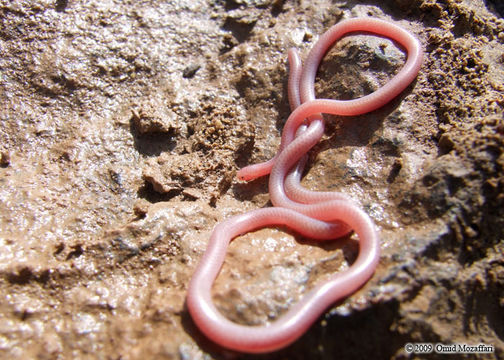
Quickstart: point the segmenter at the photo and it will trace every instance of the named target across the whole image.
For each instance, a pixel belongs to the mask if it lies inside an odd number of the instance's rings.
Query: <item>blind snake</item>
[[[332,27],[321,36],[310,52],[303,67],[295,49],[291,49],[288,54],[290,70],[288,88],[291,112],[283,129],[280,148],[276,156],[267,162],[248,166],[240,170],[237,175],[240,180],[251,180],[270,173],[269,192],[274,207],[254,210],[230,218],[215,227],[206,250],[197,267],[188,287],[187,302],[188,309],[195,323],[207,337],[224,347],[242,352],[259,353],[274,351],[291,344],[303,334],[330,305],[352,294],[367,282],[374,272],[379,260],[379,238],[372,220],[345,194],[329,192],[315,192],[302,188],[299,183],[308,150],[320,140],[324,130],[323,113],[337,115],[354,116],[372,111],[384,105],[403,91],[416,77],[423,59],[423,52],[419,41],[407,31],[392,23],[372,18],[356,18],[342,21]],[[346,271],[334,274],[325,282],[317,285],[307,293],[280,318],[265,326],[247,326],[234,323],[222,315],[212,302],[211,287],[224,261],[228,244],[233,238],[259,228],[277,225],[284,225],[307,237],[320,240],[335,239],[353,230],[359,237],[359,253],[356,260]],[[347,101],[315,98],[314,83],[317,70],[324,55],[338,39],[352,32],[367,32],[392,39],[405,48],[408,56],[405,65],[390,81],[374,92],[361,98]]]

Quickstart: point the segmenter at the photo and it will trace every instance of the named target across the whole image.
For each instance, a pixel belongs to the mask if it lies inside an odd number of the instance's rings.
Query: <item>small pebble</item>
[[[183,77],[186,78],[192,78],[201,67],[201,65],[199,64],[192,64],[188,66],[183,70]]]
[[[10,164],[10,156],[8,153],[4,152],[0,152],[0,167],[5,168],[9,166]]]

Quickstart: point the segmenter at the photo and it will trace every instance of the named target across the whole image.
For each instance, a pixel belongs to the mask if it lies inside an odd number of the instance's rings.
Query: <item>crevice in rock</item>
[[[485,2],[490,9],[492,10],[492,8],[502,17],[504,18],[504,3],[500,0],[486,0]]]
[[[165,193],[160,193],[154,189],[153,185],[149,181],[145,181],[143,186],[138,190],[137,194],[139,198],[144,199],[151,203],[164,202],[168,201],[177,196],[181,194],[182,189],[173,189]]]
[[[252,31],[256,23],[255,21],[242,21],[238,19],[231,17],[227,17],[222,27],[225,31],[230,31],[239,43],[245,42],[252,34]]]
[[[57,12],[64,12],[66,9],[68,5],[68,0],[56,0],[55,8]]]

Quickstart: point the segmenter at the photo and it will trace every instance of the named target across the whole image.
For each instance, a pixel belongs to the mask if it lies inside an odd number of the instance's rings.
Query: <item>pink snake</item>
[[[284,126],[280,148],[276,156],[267,162],[246,167],[237,172],[240,180],[250,180],[270,173],[269,185],[270,197],[275,207],[255,210],[229,218],[215,227],[205,252],[189,284],[187,299],[187,305],[194,322],[207,337],[224,347],[242,352],[261,353],[273,351],[289,345],[301,336],[329,306],[355,292],[366,283],[373,274],[379,261],[379,238],[372,220],[347,196],[341,193],[308,191],[299,184],[308,151],[317,143],[323,134],[324,128],[322,113],[352,116],[367,113],[384,105],[403,91],[417,75],[423,59],[423,53],[419,41],[408,32],[389,22],[368,18],[358,18],[341,21],[323,34],[311,50],[303,68],[296,49],[289,50],[290,71],[288,89],[292,112]],[[224,261],[228,245],[233,238],[253,230],[273,225],[284,225],[307,237],[320,240],[332,240],[354,231],[359,236],[359,253],[357,259],[346,271],[332,275],[329,280],[316,286],[282,316],[267,326],[245,326],[231,322],[216,309],[211,299],[211,288]],[[367,32],[393,39],[407,50],[407,60],[400,72],[378,90],[361,98],[345,101],[326,99],[315,99],[314,84],[317,69],[324,55],[337,40],[351,32]]]

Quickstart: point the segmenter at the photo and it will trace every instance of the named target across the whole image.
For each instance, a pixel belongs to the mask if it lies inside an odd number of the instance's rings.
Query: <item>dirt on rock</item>
[[[458,354],[463,358],[504,359],[504,7],[496,0],[438,0],[336,1],[238,0],[152,1],[0,0],[0,358],[13,359],[375,359],[446,358],[447,354],[409,354],[404,347],[408,343],[492,345],[490,354]],[[244,183],[235,179],[238,168],[269,159],[278,149],[281,131],[288,116],[286,52],[295,45],[304,59],[322,32],[344,18],[368,16],[392,21],[418,36],[426,53],[418,78],[398,98],[377,111],[357,117],[328,116],[325,136],[311,153],[302,185],[313,190],[338,190],[353,196],[372,218],[380,231],[382,254],[376,274],[360,291],[328,310],[300,340],[280,351],[259,356],[234,353],[209,342],[196,328],[184,304],[188,283],[215,225],[227,217],[270,205],[266,178]],[[320,244],[282,228],[267,228],[238,237],[230,245],[226,261],[212,291],[216,305],[230,320],[247,325],[263,325],[279,317],[309,289],[335,272],[344,271],[355,259],[359,245],[355,237]],[[344,37],[325,56],[316,81],[317,98],[351,99],[372,93],[399,71],[407,55],[396,43],[366,33]]]

